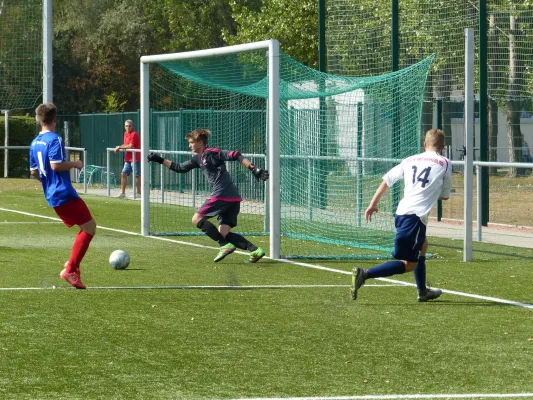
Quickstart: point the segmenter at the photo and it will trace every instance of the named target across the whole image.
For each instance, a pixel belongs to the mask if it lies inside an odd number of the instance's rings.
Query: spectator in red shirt
[[[132,172],[132,168],[133,154],[135,154],[135,179],[137,195],[141,195],[141,156],[140,152],[125,152],[124,165],[121,176],[121,193],[116,197],[121,198],[125,198],[125,191],[128,177]],[[134,126],[132,120],[127,120],[125,123],[125,129],[123,143],[122,145],[116,146],[115,151],[118,155],[121,149],[140,149],[140,138],[138,133],[134,130]]]

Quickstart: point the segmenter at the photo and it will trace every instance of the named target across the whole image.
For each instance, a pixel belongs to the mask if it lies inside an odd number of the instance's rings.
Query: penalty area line
[[[533,309],[533,304],[518,302],[492,297],[478,295],[462,292],[445,289],[441,289],[445,293],[487,301],[491,301],[497,303],[517,306],[529,309]],[[293,265],[297,265],[315,269],[348,275],[352,275],[351,271],[340,270],[313,264],[299,262],[286,259],[279,259],[274,261],[289,263]],[[196,247],[217,250],[218,247],[209,246],[193,243],[181,241],[163,237],[153,236],[149,236],[145,238],[164,241]],[[2,208],[0,208],[0,211],[10,212],[28,216],[42,218],[57,221],[62,221],[58,218],[45,216],[37,214]],[[413,287],[417,284],[386,278],[376,278],[379,280],[393,284]],[[138,233],[117,229],[100,226],[97,227],[100,229],[136,236],[146,237]],[[235,253],[247,255],[249,254],[241,251],[235,251]],[[269,257],[263,257],[265,258],[272,259]]]

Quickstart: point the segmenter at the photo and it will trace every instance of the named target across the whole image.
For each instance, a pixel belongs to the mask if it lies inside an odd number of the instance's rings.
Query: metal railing
[[[115,153],[116,148],[106,148],[106,163],[107,185],[107,196],[111,196],[110,189],[110,183],[111,173],[110,169],[111,159],[111,152]],[[132,174],[133,178],[132,181],[133,195],[133,199],[136,199],[137,191],[136,193],[135,173],[135,169],[136,165],[135,156],[132,156]],[[120,152],[124,152],[139,153],[142,151],[139,149],[120,149],[119,153]]]
[[[74,147],[66,147],[64,148],[68,151],[75,151],[82,152],[83,154],[83,168],[86,172],[86,167],[87,167],[86,163],[87,157],[87,152],[86,148]],[[10,150],[29,150],[31,146],[0,146],[0,149],[3,149],[7,151]],[[86,195],[87,191],[87,179],[84,179],[84,192]],[[9,165],[7,162],[6,171],[9,167]]]

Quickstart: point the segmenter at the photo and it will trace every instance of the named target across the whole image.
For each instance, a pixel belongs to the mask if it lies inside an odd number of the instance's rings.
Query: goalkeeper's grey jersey
[[[415,214],[420,217],[423,223],[427,225],[428,215],[435,204],[440,197],[447,198],[450,196],[452,181],[451,165],[448,159],[435,152],[428,151],[417,155],[406,158],[398,165],[382,177],[390,188],[397,181],[404,178],[404,196],[397,207],[396,214],[401,215]]]
[[[237,188],[233,182],[231,177],[226,168],[225,161],[241,161],[242,157],[240,153],[236,151],[221,150],[217,148],[206,148],[202,154],[195,154],[191,159],[180,164],[173,165],[171,169],[179,173],[184,173],[196,168],[201,168],[206,179],[212,187],[212,189],[210,197],[220,200],[231,201],[241,201],[242,199]]]

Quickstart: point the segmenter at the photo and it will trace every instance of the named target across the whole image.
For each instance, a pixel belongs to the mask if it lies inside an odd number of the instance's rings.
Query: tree
[[[230,3],[233,17],[237,25],[235,33],[226,28],[223,29],[223,40],[231,45],[273,39],[279,40],[283,51],[303,64],[316,69],[318,65],[318,2],[314,0],[304,0],[296,2],[291,0],[249,0],[240,2],[234,1]]]
[[[195,50],[225,45],[222,35],[222,27],[231,34],[235,26],[227,0],[199,0],[188,2],[177,2],[173,0],[79,0],[75,2],[68,0],[54,0],[54,18],[55,72],[56,98],[63,112],[92,112],[104,110],[111,95],[116,103],[113,107],[123,103],[126,109],[139,109],[140,57],[144,55]]]

